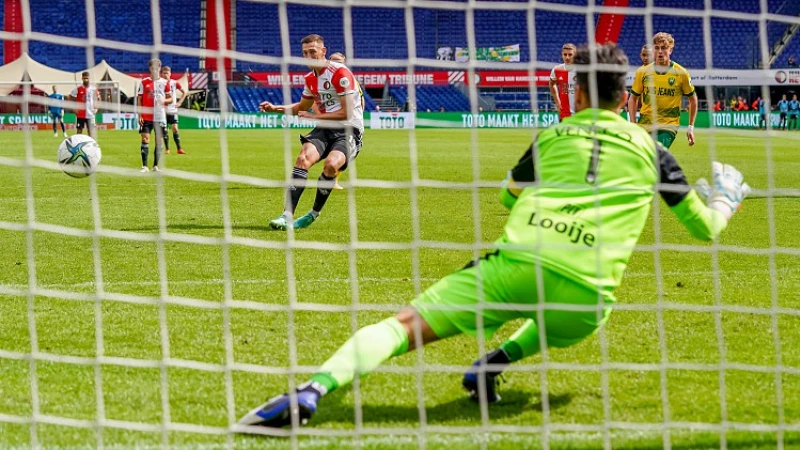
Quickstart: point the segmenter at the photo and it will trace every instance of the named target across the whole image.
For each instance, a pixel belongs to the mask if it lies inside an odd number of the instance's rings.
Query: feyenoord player
[[[87,70],[82,73],[82,84],[71,91],[69,99],[79,104],[76,110],[77,124],[76,123],[77,134],[83,134],[83,129],[87,127],[87,132],[90,137],[96,139],[95,124],[95,115],[97,112],[96,102],[100,101],[99,93],[95,85],[90,83],[90,75]]]
[[[166,110],[166,120],[167,126],[171,128],[173,138],[176,145],[178,154],[187,154],[182,147],[180,139],[178,123],[178,107],[183,101],[187,93],[185,88],[176,80],[171,79],[171,68],[168,66],[163,66],[161,73],[161,77],[165,80],[168,85],[168,91],[172,93],[172,102],[167,105]],[[163,137],[166,155],[170,153],[169,144],[169,137],[166,131]]]
[[[140,114],[139,118],[141,141],[140,149],[142,162],[141,172],[148,172],[148,158],[151,133],[155,130],[156,139],[153,162],[153,171],[159,171],[159,162],[161,150],[161,140],[166,132],[166,111],[165,106],[172,101],[172,94],[169,90],[169,84],[160,75],[162,62],[158,59],[151,59],[148,65],[151,76],[143,79],[139,86],[137,94],[137,102]]]
[[[556,66],[551,71],[549,83],[551,93],[556,108],[559,112],[559,116],[561,120],[575,113],[575,87],[576,81],[574,69],[572,64],[576,51],[576,46],[571,43],[567,43],[562,46],[562,57],[563,63]]]
[[[320,35],[313,34],[301,39],[303,57],[307,60],[311,71],[305,75],[305,87],[300,102],[287,105],[274,105],[266,101],[260,104],[261,111],[289,114],[322,122],[308,134],[300,138],[302,147],[292,172],[292,182],[287,190],[285,210],[280,216],[270,221],[270,228],[284,230],[290,227],[299,229],[308,227],[316,220],[330,195],[337,173],[345,170],[358,154],[364,129],[363,112],[355,78],[349,69],[343,64],[327,60],[324,40]],[[309,169],[319,161],[324,161],[324,168],[318,180],[316,196],[312,209],[306,214],[291,222],[306,184]],[[315,102],[319,112],[315,114],[309,112]]]

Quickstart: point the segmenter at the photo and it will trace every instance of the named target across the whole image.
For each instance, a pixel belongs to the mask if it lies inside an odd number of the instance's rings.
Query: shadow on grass
[[[225,229],[221,223],[212,225],[204,224],[177,224],[169,223],[167,226],[167,231],[176,232],[185,231],[208,230],[217,230],[221,232]],[[235,236],[237,230],[243,230],[263,232],[271,232],[275,231],[268,225],[266,219],[264,225],[231,225]],[[156,233],[160,230],[158,226],[143,226],[141,227],[128,227],[120,228],[119,231],[132,232],[151,232]]]
[[[425,407],[426,423],[446,425],[461,421],[481,423],[481,406],[465,396],[448,402]],[[410,425],[420,422],[420,408],[416,405],[380,405],[369,403],[362,403],[361,408],[364,424],[406,423]],[[497,420],[517,416],[531,409],[541,412],[542,406],[540,398],[530,391],[512,390],[502,390],[502,402],[488,406],[489,420]],[[355,424],[355,414],[352,405],[342,405],[343,392],[337,390],[320,403],[320,408],[309,424],[313,426],[329,423],[336,423],[342,425]],[[567,405],[571,400],[571,394],[550,395],[550,409],[557,409]]]

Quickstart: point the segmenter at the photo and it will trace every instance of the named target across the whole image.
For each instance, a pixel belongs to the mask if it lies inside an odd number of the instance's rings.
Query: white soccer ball
[[[97,142],[90,136],[78,134],[70,137],[62,142],[58,149],[58,161],[61,168],[67,175],[77,178],[82,178],[90,175],[94,173],[101,160],[101,150]]]

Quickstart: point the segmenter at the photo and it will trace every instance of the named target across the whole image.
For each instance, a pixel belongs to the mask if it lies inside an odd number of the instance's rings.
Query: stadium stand
[[[716,17],[710,19],[711,61],[706,61],[706,43],[703,37],[702,2],[691,0],[651,0],[655,7],[699,11],[696,16],[654,15],[648,28],[642,15],[629,14],[624,21],[618,43],[627,51],[635,64],[640,46],[647,41],[646,29],[669,31],[677,42],[672,58],[688,68],[748,69],[758,67],[761,61],[760,26],[756,21]],[[402,60],[408,58],[405,9],[352,6],[352,53],[347,57]],[[278,5],[238,0],[236,4],[236,50],[257,55],[282,56]],[[33,59],[63,70],[75,71],[104,59],[119,70],[140,73],[145,71],[150,54],[120,51],[113,48],[95,48],[94,61],[88,61],[84,48],[33,41],[29,45]],[[94,0],[97,37],[139,44],[153,44],[150,8],[132,8],[127,0]],[[464,11],[416,8],[413,12],[417,57],[434,58],[439,46],[467,46],[466,15]],[[564,42],[582,43],[587,39],[585,14],[536,9],[535,14],[535,59],[547,63],[560,62],[560,48]],[[476,44],[481,47],[520,44],[520,60],[529,62],[533,55],[528,40],[527,12],[477,9],[474,15]],[[324,34],[329,52],[346,52],[342,8],[287,4],[291,53],[300,56],[300,39],[307,34],[320,32],[318,24],[325,23]],[[59,2],[31,0],[31,24],[33,30],[71,37],[87,37],[86,6],[82,0],[63,0]],[[162,38],[164,43],[197,48],[200,42],[201,2],[182,2],[175,0],[160,0]],[[466,110],[469,104],[463,93],[455,87],[437,86],[419,88],[417,110]],[[233,86],[228,93],[238,111],[255,111],[257,104],[254,99],[274,99],[281,95],[279,89],[255,91]],[[532,107],[527,90],[482,91],[484,97],[493,97],[496,108],[522,110]],[[752,15],[761,14],[761,1],[743,1],[711,0],[714,10]],[[199,70],[199,58],[179,55],[161,54],[161,60],[176,72]],[[793,0],[767,0],[768,13],[790,16],[800,15],[800,2]],[[235,68],[241,71],[279,71],[281,66],[253,60],[238,59]],[[771,49],[789,28],[787,23],[771,21],[767,23],[767,46]],[[776,61],[774,67],[787,67],[789,55],[800,59],[800,39],[792,39]],[[405,87],[392,87],[390,94],[395,104],[404,105],[407,94]],[[596,0],[548,0],[543,3],[584,6]],[[649,0],[630,0],[629,7],[644,8]],[[545,91],[539,98],[540,107],[549,107],[548,97]],[[366,95],[367,110],[375,110],[376,100]],[[354,67],[355,69],[392,70],[397,68]],[[306,67],[292,66],[288,70],[301,71]]]
[[[95,61],[88,62],[84,48],[32,41],[30,45],[30,53],[33,58],[52,67],[63,70],[76,71],[105,59],[109,64],[122,71],[131,72],[145,72],[150,53],[121,52],[117,49],[99,47],[95,49]],[[153,44],[150,8],[132,8],[128,0],[94,0],[97,37],[130,43]],[[77,0],[63,0],[58,2],[42,1],[31,1],[31,24],[33,31],[50,33],[65,36],[87,38],[85,1]],[[200,2],[160,1],[162,37],[163,43],[198,48],[200,40]],[[180,55],[160,54],[163,64],[172,66],[173,72],[196,71],[198,67],[198,58]],[[66,16],[63,11],[71,11]]]

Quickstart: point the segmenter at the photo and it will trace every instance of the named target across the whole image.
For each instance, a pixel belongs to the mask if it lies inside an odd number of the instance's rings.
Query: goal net
[[[137,134],[144,109],[113,80],[96,82],[104,94],[98,106],[108,125],[97,132],[104,159],[93,176],[74,180],[61,172],[54,155],[61,141],[35,127],[2,128],[0,233],[0,447],[377,448],[795,448],[800,444],[800,239],[794,229],[800,193],[797,118],[791,97],[800,90],[799,45],[800,6],[791,1],[588,0],[538,1],[216,0],[191,3],[157,0],[143,6],[112,0],[53,2],[14,0],[3,8],[6,27],[0,32],[6,55],[18,45],[36,62],[73,73],[106,60],[139,79],[147,76],[148,61],[156,56],[176,74],[191,73],[191,82],[175,96],[199,95],[183,104],[164,136]],[[690,71],[699,102],[696,119],[685,96],[680,107],[681,124],[671,149],[690,182],[709,176],[712,160],[738,167],[754,191],[717,241],[708,244],[694,240],[658,197],[625,272],[608,322],[589,338],[566,348],[550,348],[505,367],[499,403],[472,402],[462,387],[462,377],[476,359],[501,345],[524,321],[510,321],[491,337],[457,336],[395,358],[323,398],[308,425],[255,430],[236,424],[240,417],[269,398],[296,389],[357,330],[393,315],[437,281],[485,255],[503,233],[508,212],[497,200],[501,182],[540,132],[560,121],[548,80],[565,43],[617,42],[630,58],[629,87],[643,47],[659,31],[676,38],[671,60]],[[367,128],[360,157],[350,162],[320,215],[309,228],[272,231],[268,222],[282,213],[302,146],[297,136],[311,132],[314,120],[258,112],[258,103],[286,104],[299,100],[307,67],[299,40],[312,33],[324,36],[328,55],[341,51],[364,92]],[[0,124],[48,124],[49,85],[66,95],[75,81],[20,78],[3,79]],[[324,162],[312,166],[295,219],[312,207]],[[540,319],[550,309],[574,310],[574,305],[537,302],[503,305]],[[142,173],[158,152],[162,171]],[[685,134],[693,119],[696,144],[690,147]],[[81,26],[62,22],[67,7]],[[479,292],[478,310],[493,308]]]

